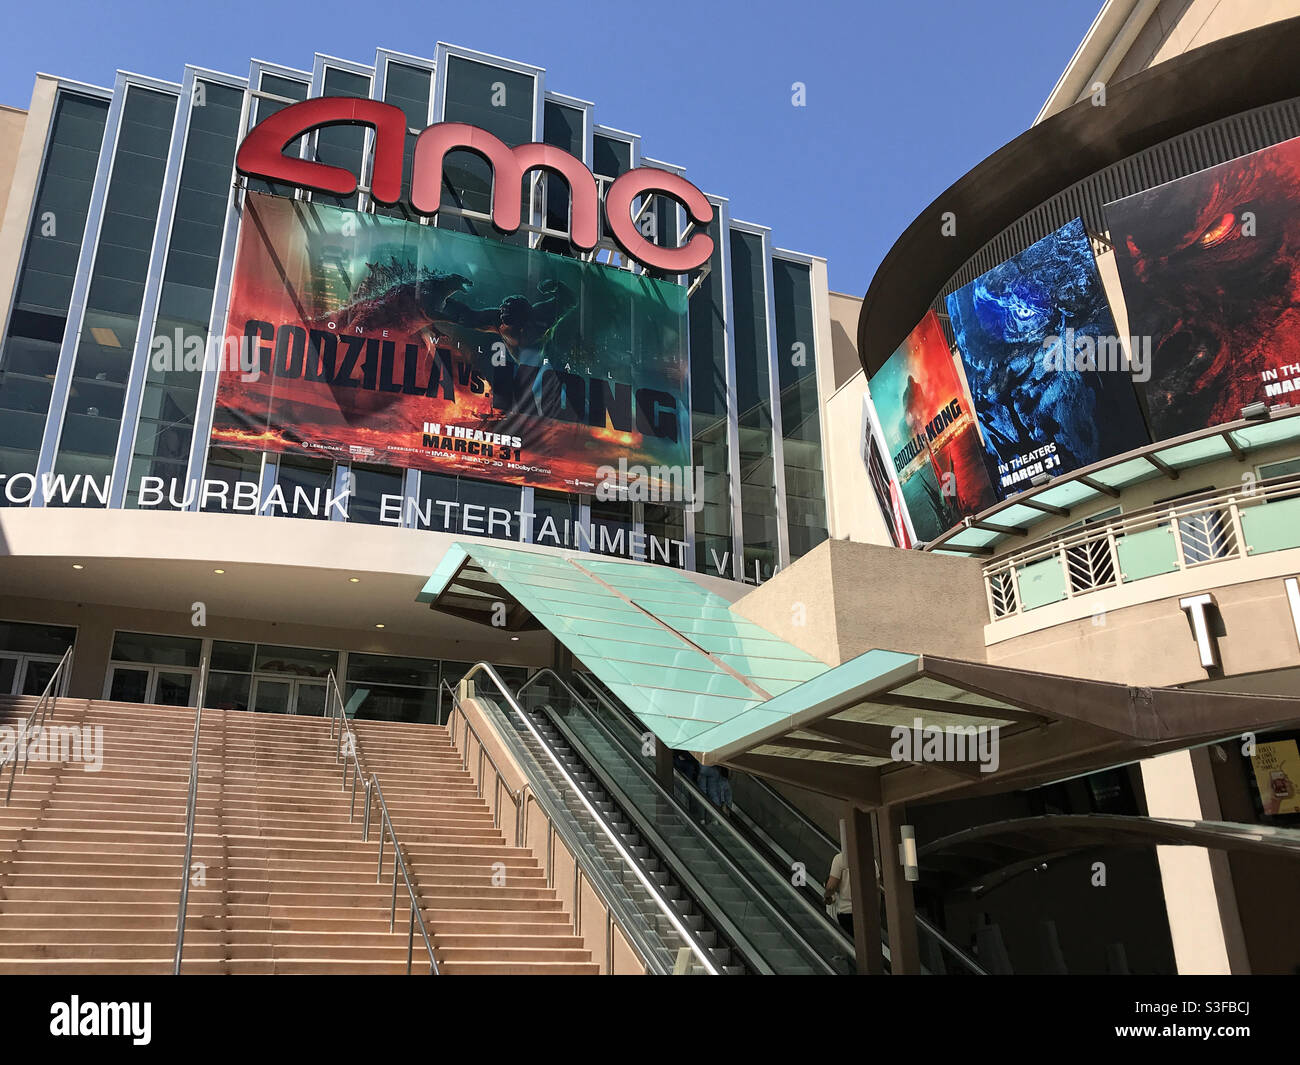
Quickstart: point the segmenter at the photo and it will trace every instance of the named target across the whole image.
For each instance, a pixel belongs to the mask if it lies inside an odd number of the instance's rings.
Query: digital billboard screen
[[[1083,222],[1075,219],[947,297],[947,307],[982,434],[989,471],[1000,499],[1028,488],[1037,475],[1067,473],[1150,442],[1130,374]]]
[[[959,522],[963,516],[980,512],[998,501],[985,466],[978,429],[951,351],[936,313],[931,310],[871,379],[869,387],[898,484],[917,538],[929,541]]]
[[[1152,432],[1161,440],[1238,419],[1242,408],[1256,402],[1289,402],[1300,385],[1300,152],[1299,137],[1105,205],[1131,330],[1151,348],[1151,376],[1143,386]]]
[[[215,445],[419,469],[571,491],[591,489],[604,467],[634,468],[651,491],[661,482],[678,484],[690,461],[685,288],[623,270],[393,218],[249,192],[245,201],[227,322],[227,344],[243,343],[242,364],[221,369],[212,438]]]

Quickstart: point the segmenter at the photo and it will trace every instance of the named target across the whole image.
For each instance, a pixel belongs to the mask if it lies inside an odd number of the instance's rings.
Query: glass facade
[[[128,381],[131,372],[177,106],[177,96],[129,84],[126,90],[104,210],[100,225],[88,292],[62,424],[54,473],[105,481],[111,476]]]
[[[0,474],[7,476],[35,471],[51,400],[92,193],[109,106],[107,101],[60,90],[56,100],[42,172],[29,222],[26,250],[18,273],[13,305],[0,356]],[[0,492],[0,506],[9,502]]]
[[[785,511],[791,561],[803,556],[828,537],[818,384],[815,318],[812,302],[811,270],[807,265],[776,257],[772,261],[776,350],[772,361],[777,369],[786,501]]]
[[[535,78],[531,75],[454,55],[448,56],[442,121],[468,123],[490,132],[511,148],[533,141]],[[490,166],[473,152],[457,151],[448,154],[444,164],[443,206],[490,215],[492,182]],[[527,244],[528,236],[522,229],[511,236],[500,234],[489,222],[466,218],[444,211],[438,215],[438,226],[518,244]],[[531,218],[530,180],[526,180],[521,202],[523,219]]]
[[[774,445],[767,328],[765,262],[761,235],[732,229],[731,238],[732,285],[736,358],[736,388],[745,576],[763,580],[769,578],[780,564],[776,495]]]
[[[421,131],[427,125],[432,91],[432,71],[396,61],[390,61],[386,64],[383,96],[384,102],[400,107],[405,115],[408,130],[404,147],[402,203],[393,207],[375,206],[376,213],[409,219],[417,216],[405,205],[409,200],[412,167],[416,136],[411,130]]]
[[[721,226],[716,218],[705,230],[716,244],[708,272],[690,300],[689,317],[690,343],[692,454],[695,476],[695,565],[696,571],[731,576],[734,553],[731,495],[729,420],[732,414],[728,393],[727,352],[727,304],[723,270]]]
[[[760,233],[730,223],[724,200],[706,230],[716,248],[706,271],[665,279],[691,285],[688,328],[694,502],[598,499],[592,494],[553,492],[449,476],[211,446],[205,434],[213,412],[214,374],[199,361],[214,351],[208,327],[221,320],[235,244],[239,187],[301,199],[311,194],[256,179],[236,180],[232,159],[247,128],[313,92],[358,97],[377,95],[402,109],[408,122],[406,189],[416,134],[431,119],[472,123],[514,146],[540,138],[590,162],[601,189],[640,161],[638,137],[595,125],[591,104],[542,94],[541,70],[439,45],[436,64],[381,51],[374,71],[317,57],[314,74],[254,62],[251,96],[242,79],[191,71],[182,90],[128,76],[118,79],[118,103],[64,87],[58,91],[0,358],[0,502],[26,504],[32,493],[4,481],[16,473],[94,476],[96,491],[70,493],[61,505],[105,505],[98,488],[111,478],[108,506],[254,513],[394,526],[561,546],[760,581],[826,537],[814,332],[813,273],[808,264],[773,257]],[[523,229],[506,237],[483,220],[442,212],[435,224],[576,256],[565,238],[528,232],[534,224],[559,233],[569,228],[570,190],[559,176],[539,172],[527,181]],[[365,201],[368,134],[360,127],[330,127],[285,148],[359,173],[362,195],[327,201],[409,217],[409,207],[377,208]],[[453,152],[447,158],[443,203],[484,216],[490,211],[491,169],[472,153]],[[660,196],[638,222],[644,234],[661,245],[677,246],[685,217],[676,201]],[[60,349],[70,311],[80,322],[58,379]],[[71,306],[79,268],[85,306]],[[641,267],[610,254],[609,269]],[[99,160],[106,129],[112,168]],[[103,171],[100,197],[91,196],[98,167]],[[597,253],[603,263],[613,248],[607,239]]]
[[[136,505],[141,477],[184,478],[190,455],[202,370],[196,360],[207,353],[210,317],[231,190],[230,174],[238,141],[244,92],[229,86],[198,80],[189,99],[186,139],[160,294],[145,370],[145,379],[128,475],[126,506]],[[172,508],[170,499],[161,505]]]

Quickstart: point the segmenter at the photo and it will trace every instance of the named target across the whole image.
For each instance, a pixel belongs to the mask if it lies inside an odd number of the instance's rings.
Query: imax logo
[[[347,169],[283,154],[285,148],[309,132],[329,126],[356,125],[374,130],[373,171],[369,193],[376,202],[392,206],[400,201],[408,121],[400,108],[380,101],[337,97],[319,97],[288,106],[255,126],[241,144],[235,162],[240,174],[339,196],[350,196],[358,190],[358,177]],[[488,131],[464,123],[444,122],[427,127],[416,140],[409,202],[418,213],[433,217],[440,210],[445,156],[452,151],[470,151],[486,161],[492,169],[491,217],[495,228],[509,234],[521,227],[521,188],[526,174],[544,169],[566,179],[571,201],[570,241],[579,250],[592,251],[599,241],[600,194],[594,176],[581,161],[558,147],[532,142],[511,148]],[[661,169],[641,167],[629,170],[615,180],[604,195],[608,231],[625,254],[644,265],[672,273],[686,273],[707,262],[714,249],[713,239],[697,231],[681,248],[665,248],[647,239],[632,219],[631,208],[638,198],[658,194],[673,198],[685,208],[694,226],[702,227],[713,220],[713,207],[701,191],[683,178]]]

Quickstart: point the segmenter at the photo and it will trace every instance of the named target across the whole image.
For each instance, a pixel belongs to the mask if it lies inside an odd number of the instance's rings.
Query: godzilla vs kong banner
[[[947,297],[947,308],[983,436],[987,465],[998,495],[1003,499],[1029,487],[1036,475],[1068,473],[1150,442],[1127,365],[1107,365],[1097,352],[1116,349],[1116,328],[1083,222],[1077,218]],[[1089,355],[1075,348],[1085,341]]]
[[[405,467],[571,491],[590,490],[602,466],[639,465],[651,473],[690,468],[685,288],[624,271],[429,226],[284,198],[248,193],[236,260],[226,335],[244,340],[245,366],[222,372],[212,436],[215,445]]]
[[[1106,213],[1132,331],[1149,337],[1153,349],[1151,378],[1144,386],[1150,422],[1157,438],[1173,437],[1240,418],[1241,408],[1256,402],[1296,404],[1300,379],[1300,144],[1298,137],[1106,205]]]
[[[931,310],[870,381],[870,388],[892,464],[915,534],[921,540],[932,540],[969,514],[977,513],[998,502],[984,464],[979,433],[965,391],[937,315]]]

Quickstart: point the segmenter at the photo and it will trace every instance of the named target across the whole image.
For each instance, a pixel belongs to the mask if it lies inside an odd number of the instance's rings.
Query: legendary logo
[[[239,148],[235,164],[241,174],[340,196],[349,196],[358,190],[358,176],[343,168],[283,154],[286,146],[315,129],[339,125],[361,125],[375,130],[370,194],[379,204],[394,205],[400,200],[407,123],[402,109],[379,101],[338,97],[319,97],[293,104],[265,119],[250,131]],[[468,124],[450,122],[431,125],[416,139],[411,188],[411,206],[422,215],[434,216],[440,208],[444,158],[449,151],[471,151],[487,161],[493,172],[491,211],[494,226],[506,233],[517,231],[521,223],[520,188],[529,170],[548,170],[564,178],[570,190],[571,210],[570,240],[575,247],[588,252],[598,244],[600,195],[594,176],[581,161],[558,147],[534,142],[511,148],[491,133]],[[631,209],[637,197],[664,194],[680,202],[695,225],[704,226],[713,220],[713,207],[700,190],[677,174],[641,166],[616,178],[604,196],[608,229],[618,246],[631,258],[647,266],[673,273],[685,273],[705,263],[715,249],[713,239],[697,232],[680,248],[665,248],[645,238],[632,219]]]

